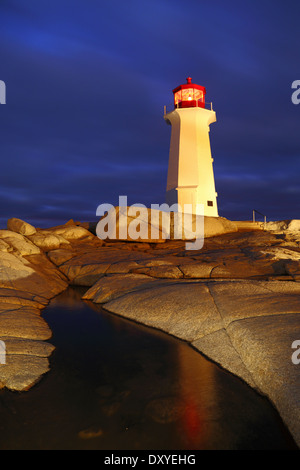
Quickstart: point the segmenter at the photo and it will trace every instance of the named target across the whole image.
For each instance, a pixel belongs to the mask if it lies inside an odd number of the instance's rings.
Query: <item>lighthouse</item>
[[[192,213],[212,217],[218,217],[217,197],[216,193],[209,135],[210,129],[210,124],[216,122],[216,113],[212,110],[212,106],[208,109],[205,103],[205,97],[206,91],[205,87],[192,83],[192,79],[188,76],[186,84],[182,84],[173,90],[174,98],[174,108],[171,112],[163,114],[165,121],[172,126],[169,159],[166,195],[166,201],[168,205],[179,204],[184,211],[184,205],[189,204],[192,209]]]

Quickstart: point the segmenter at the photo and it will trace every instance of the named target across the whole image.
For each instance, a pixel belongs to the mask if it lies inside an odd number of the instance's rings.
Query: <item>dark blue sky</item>
[[[269,219],[300,218],[300,106],[291,104],[292,82],[300,78],[300,2],[289,0],[212,0],[150,0],[0,0],[0,79],[7,83],[7,104],[0,106],[0,147],[1,169],[0,175],[1,227],[9,217],[20,217],[43,228],[72,219],[83,221],[95,220],[97,206],[102,203],[117,204],[119,195],[128,195],[128,204],[139,203],[149,204],[164,202],[171,128],[163,121],[163,106],[172,104],[172,90],[190,75],[194,82],[206,87],[208,101],[212,101],[217,115],[217,122],[211,126],[211,142],[220,215],[233,219],[250,219],[254,208],[266,214]]]

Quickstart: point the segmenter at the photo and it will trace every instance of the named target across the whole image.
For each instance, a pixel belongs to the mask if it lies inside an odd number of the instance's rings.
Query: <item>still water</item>
[[[83,290],[70,288],[52,301],[42,314],[54,333],[51,342],[57,347],[50,359],[51,369],[35,387],[26,393],[0,391],[0,449],[51,450],[95,449],[116,450],[148,450],[294,449],[294,443],[271,404],[238,379],[227,373],[203,357],[186,344],[165,334],[136,324],[105,312],[101,307],[81,300]]]

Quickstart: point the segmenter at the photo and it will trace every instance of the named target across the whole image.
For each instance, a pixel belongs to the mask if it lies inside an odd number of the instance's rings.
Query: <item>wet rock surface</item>
[[[40,313],[50,300],[72,284],[86,287],[85,299],[102,304],[107,311],[164,331],[188,342],[193,347],[267,396],[276,407],[299,445],[300,441],[299,410],[300,367],[291,362],[292,342],[300,339],[300,233],[297,221],[274,223],[263,230],[258,226],[236,223],[232,233],[228,224],[225,231],[206,237],[202,250],[187,250],[185,240],[166,240],[161,244],[149,239],[145,242],[100,240],[89,228],[88,224],[81,224],[70,221],[66,225],[45,230],[37,229],[18,220],[11,219],[8,230],[0,230],[0,339],[6,343],[6,364],[0,365],[0,386],[15,390],[26,390],[33,386],[49,368],[49,357],[52,353],[51,332]],[[177,405],[152,402],[147,411],[157,420],[174,420],[180,413]],[[82,438],[91,438],[93,432],[83,431]]]

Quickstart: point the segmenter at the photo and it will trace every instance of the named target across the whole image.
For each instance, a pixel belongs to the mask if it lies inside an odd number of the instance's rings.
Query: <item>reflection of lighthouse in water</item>
[[[214,418],[219,415],[219,406],[216,394],[216,386],[215,367],[191,348],[187,348],[186,345],[178,343],[178,351],[177,349],[180,383],[180,401],[184,411],[181,416],[179,422],[185,447],[191,449],[204,449],[209,448],[214,439],[218,424]]]
[[[215,185],[209,135],[209,125],[217,120],[214,110],[205,108],[205,97],[206,91],[204,87],[192,83],[190,76],[185,84],[181,85],[174,89],[174,110],[164,115],[165,121],[172,126],[169,160],[166,201],[169,205],[179,204],[183,210],[185,204],[191,204],[193,208],[193,213],[199,213],[196,208],[196,204],[202,204],[204,208],[204,215],[218,217],[217,196]]]

